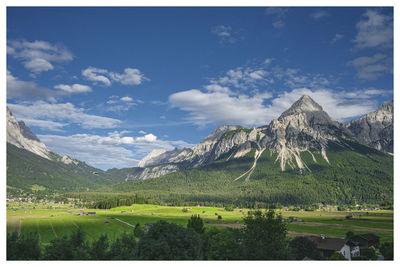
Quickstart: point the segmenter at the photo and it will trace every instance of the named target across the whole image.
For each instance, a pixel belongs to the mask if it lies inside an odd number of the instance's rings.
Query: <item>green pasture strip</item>
[[[40,238],[40,242],[43,244],[48,244],[51,240],[55,239],[55,236],[50,224],[47,218],[23,218],[22,220],[21,233],[23,234],[27,234],[33,232],[38,232]]]
[[[77,229],[72,223],[70,216],[54,216],[56,217],[51,217],[49,218],[49,222],[51,222],[55,231],[57,234],[59,238],[61,238],[65,236],[67,237],[77,230]]]

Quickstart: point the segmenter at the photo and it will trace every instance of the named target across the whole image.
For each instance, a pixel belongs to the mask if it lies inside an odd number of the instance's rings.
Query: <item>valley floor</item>
[[[221,227],[241,227],[243,223],[243,217],[247,216],[249,209],[236,209],[232,211],[227,211],[222,208],[212,207],[185,207],[187,211],[183,211],[183,207],[175,207],[144,204],[114,208],[109,210],[94,209],[76,209],[69,205],[57,204],[50,207],[45,205],[21,204],[8,201],[7,216],[7,233],[16,232],[23,233],[38,232],[41,244],[45,245],[56,237],[62,237],[71,233],[80,228],[86,233],[89,240],[97,239],[102,234],[107,234],[109,238],[114,239],[124,232],[133,231],[133,227],[139,223],[144,228],[145,224],[162,220],[182,225],[186,225],[189,218],[194,214],[199,214],[205,222],[206,227],[216,226]],[[381,237],[381,242],[393,241],[393,211],[389,210],[365,211],[331,211],[295,211],[277,210],[285,220],[291,217],[298,221],[288,222],[288,235],[292,237],[302,235],[324,235],[330,237],[344,237],[349,230],[356,234],[373,233]],[[86,213],[95,212],[95,216],[77,215],[82,210]],[[354,215],[352,219],[345,219],[350,213]],[[218,220],[218,215],[223,218]]]

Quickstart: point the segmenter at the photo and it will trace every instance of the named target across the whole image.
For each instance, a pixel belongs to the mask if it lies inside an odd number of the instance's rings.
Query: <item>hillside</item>
[[[330,142],[327,148],[326,155],[329,159],[330,164],[320,155],[314,155],[315,161],[309,152],[301,152],[300,156],[310,170],[301,174],[297,171],[297,166],[290,167],[282,172],[280,163],[276,162],[277,153],[270,150],[263,151],[249,180],[237,179],[240,175],[250,169],[254,161],[255,149],[242,158],[226,160],[229,156],[228,154],[219,160],[209,165],[169,174],[159,178],[136,181],[118,184],[108,188],[103,188],[103,191],[114,192],[133,192],[145,196],[161,199],[168,202],[193,202],[212,203],[221,202],[253,205],[257,202],[291,204],[310,204],[317,203],[336,204],[379,203],[385,200],[393,200],[393,157],[389,155],[348,140],[341,140],[351,147],[351,150]]]
[[[7,187],[29,190],[36,188],[64,191],[79,191],[86,190],[113,183],[112,179],[101,170],[92,167],[82,162],[77,161],[67,164],[61,161],[67,157],[62,157],[54,153],[48,154],[53,158],[59,160],[50,160],[24,149],[20,148],[7,142]]]

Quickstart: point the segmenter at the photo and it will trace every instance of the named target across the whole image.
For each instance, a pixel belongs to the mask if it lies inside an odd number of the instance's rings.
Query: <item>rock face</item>
[[[46,145],[40,141],[38,137],[27,127],[23,121],[17,121],[10,110],[7,106],[7,142],[14,145],[19,148],[25,149],[42,157],[50,160],[63,162],[63,163],[68,165],[72,164],[77,165],[83,165],[91,166],[85,162],[82,162],[73,158],[69,156],[61,156],[47,149]]]
[[[393,101],[380,105],[379,109],[364,116],[356,120],[349,122],[345,125],[353,134],[355,139],[359,142],[366,145],[382,151],[393,153]]]
[[[300,170],[308,168],[301,159],[300,152],[307,151],[311,153],[320,153],[329,164],[329,160],[326,155],[326,149],[329,141],[342,145],[340,138],[350,137],[351,133],[339,123],[330,118],[328,114],[313,100],[308,96],[304,95],[297,101],[276,120],[272,120],[265,131],[266,136],[262,141],[262,146],[278,153],[276,161],[280,161],[281,170],[284,171],[287,165],[293,168],[297,166]]]
[[[34,153],[42,157],[47,159],[51,159],[50,156],[50,152],[47,148],[30,130],[23,121],[18,122],[14,116],[9,108],[7,106],[7,135],[6,140],[10,143],[18,147],[18,148],[22,148]]]
[[[309,152],[316,163],[315,157],[317,153],[330,165],[329,159],[326,153],[329,143],[334,143],[338,146],[351,148],[344,140],[351,139],[378,149],[391,147],[393,152],[393,102],[382,105],[380,109],[361,118],[351,124],[343,125],[331,118],[311,97],[304,95],[297,101],[277,119],[272,120],[269,125],[252,129],[248,129],[235,125],[229,125],[221,126],[192,149],[176,149],[172,151],[153,151],[139,163],[140,171],[135,170],[135,175],[130,176],[127,180],[152,178],[178,171],[200,166],[211,163],[217,160],[228,160],[243,157],[253,150],[255,151],[253,167],[235,179],[243,178],[249,179],[262,153],[267,149],[277,154],[275,162],[279,164],[283,172],[288,168],[297,169],[301,172],[310,170],[301,158],[301,152]]]

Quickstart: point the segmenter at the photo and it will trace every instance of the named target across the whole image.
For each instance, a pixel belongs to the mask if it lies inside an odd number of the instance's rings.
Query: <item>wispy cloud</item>
[[[275,7],[270,7],[266,9],[265,13],[268,17],[269,16],[273,17],[274,20],[272,24],[274,28],[278,28],[276,29],[283,28],[285,25],[285,18],[288,11],[288,9],[287,8]]]
[[[101,83],[106,86],[111,86],[112,82],[116,82],[125,85],[140,85],[144,81],[150,80],[138,69],[134,68],[125,68],[123,73],[110,72],[109,70],[92,67],[88,67],[88,68],[82,71],[82,76],[88,80],[96,83],[94,84]]]
[[[332,37],[331,44],[335,43],[343,38],[344,36],[343,34],[339,34],[337,32],[333,38]]]
[[[58,44],[52,44],[48,42],[42,41],[37,40],[32,42],[26,41],[22,41],[12,40],[7,43],[7,54],[21,61],[25,68],[29,70],[35,75],[45,71],[53,70],[55,63],[67,62],[73,60],[73,55],[67,48],[62,45]]]
[[[374,80],[383,75],[387,73],[392,73],[392,59],[381,53],[378,53],[373,56],[369,57],[367,56],[359,57],[353,60],[348,62],[347,64],[355,68],[357,72],[356,76],[360,79],[367,80]]]
[[[169,96],[169,101],[172,106],[187,112],[185,120],[193,124],[203,126],[209,124],[239,124],[245,126],[261,126],[269,123],[271,119],[276,118],[304,94],[308,94],[313,98],[336,120],[343,121],[370,112],[376,108],[375,95],[377,91],[384,92],[383,90],[371,89],[358,90],[356,95],[351,95],[347,91],[332,87],[336,83],[336,79],[317,73],[305,73],[297,69],[262,64],[254,66],[241,67],[228,71],[225,76],[210,80],[211,84],[204,86],[204,90],[194,89],[175,93]],[[284,86],[287,90],[274,91],[269,88]],[[260,86],[263,82],[265,86]],[[255,83],[257,86],[252,87]]]
[[[87,114],[83,108],[78,108],[70,103],[50,103],[42,101],[38,101],[31,104],[19,103],[21,104],[8,104],[8,105],[17,118],[21,120],[34,122],[35,120],[48,121],[55,126],[54,122],[59,123],[58,126],[61,127],[71,124],[75,124],[85,129],[102,128],[104,129],[117,127],[122,121],[112,118],[99,116],[95,115]]]
[[[59,92],[40,86],[34,82],[30,81],[23,81],[12,75],[10,71],[7,70],[7,98],[12,99],[32,100],[36,100],[45,99],[49,101],[55,101],[55,97],[59,96]]]
[[[219,42],[222,44],[233,44],[242,39],[243,39],[240,34],[236,31],[233,31],[232,27],[230,26],[222,25],[219,25],[212,27],[211,32],[216,35],[219,39]]]
[[[136,106],[143,103],[144,102],[138,99],[134,99],[131,97],[127,96],[121,97],[114,95],[109,97],[105,104],[106,104],[105,109],[108,111],[114,112],[118,112],[127,111]]]
[[[175,141],[158,139],[154,134],[149,133],[142,136],[125,136],[130,132],[126,131],[113,131],[104,136],[89,134],[76,134],[68,136],[52,135],[39,135],[40,140],[45,143],[49,149],[63,155],[69,155],[84,161],[88,162],[92,165],[103,169],[111,166],[119,168],[136,166],[140,159],[145,156],[154,149],[160,149],[171,150],[177,147],[192,147],[193,145],[180,140]]]
[[[376,10],[367,10],[363,15],[363,19],[356,24],[356,28],[358,32],[353,42],[355,43],[355,47],[359,49],[364,48],[374,48],[372,47],[384,48],[393,47],[393,17],[381,14]]]
[[[325,17],[328,17],[329,15],[329,13],[323,10],[319,10],[317,11],[316,11],[310,14],[311,17],[315,20],[319,20]]]

